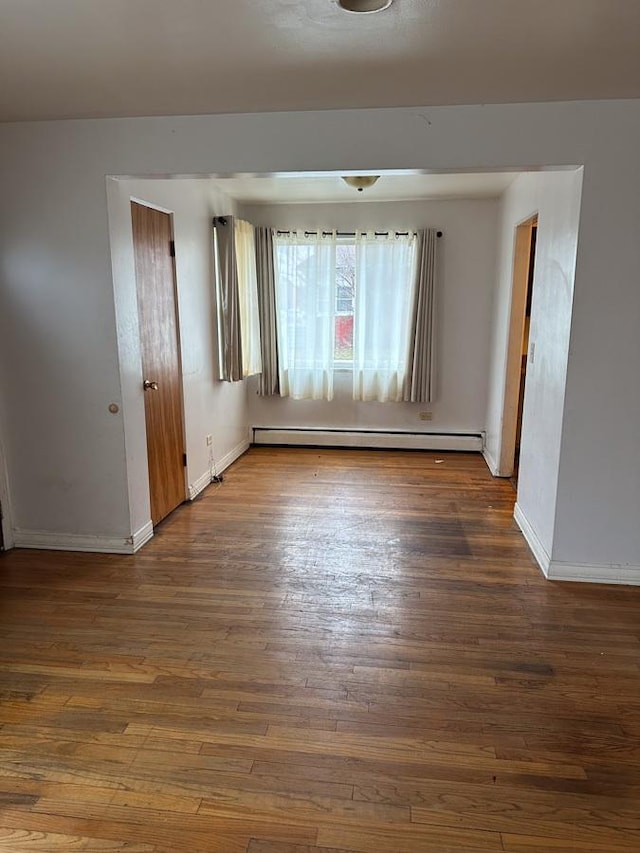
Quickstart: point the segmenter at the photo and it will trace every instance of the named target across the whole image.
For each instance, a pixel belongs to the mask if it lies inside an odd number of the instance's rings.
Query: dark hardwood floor
[[[479,455],[255,448],[242,458],[194,504],[179,508],[136,557],[17,551],[0,558],[0,848],[12,851],[180,851],[186,853],[478,853],[620,853],[640,850],[640,589],[545,582],[512,518],[514,495],[510,482],[492,479]]]

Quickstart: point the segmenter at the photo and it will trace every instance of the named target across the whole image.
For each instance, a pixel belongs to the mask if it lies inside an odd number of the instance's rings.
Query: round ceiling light
[[[388,8],[392,4],[393,0],[337,0],[339,7],[346,11],[357,13],[372,13],[382,11]]]
[[[374,175],[370,175],[366,176],[343,176],[342,180],[349,186],[355,189],[359,192],[361,192],[365,189],[372,187],[378,180],[380,176]]]

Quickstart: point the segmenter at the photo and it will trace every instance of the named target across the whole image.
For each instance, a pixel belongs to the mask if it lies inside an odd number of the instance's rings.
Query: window
[[[333,370],[343,368],[352,369],[354,400],[402,400],[408,353],[410,307],[414,281],[415,236],[408,234],[358,232],[351,237],[341,237],[335,232],[290,232],[274,240],[280,390],[282,395],[300,399],[333,399]]]
[[[353,363],[354,308],[355,304],[356,276],[356,248],[355,243],[339,242],[336,247],[336,298],[334,346],[334,360],[338,366],[346,366]]]

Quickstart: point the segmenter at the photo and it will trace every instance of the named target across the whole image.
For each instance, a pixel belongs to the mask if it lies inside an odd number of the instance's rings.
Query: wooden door
[[[498,475],[509,477],[513,474],[516,462],[516,445],[519,438],[519,426],[518,422],[520,395],[524,390],[522,375],[523,347],[526,330],[528,342],[527,312],[530,308],[533,269],[535,254],[535,236],[537,232],[537,214],[517,226],[515,233],[511,306],[508,337],[506,375]]]
[[[132,202],[132,218],[143,372],[151,509],[152,522],[154,526],[185,500],[185,450],[183,416],[182,385],[171,218],[169,214]]]

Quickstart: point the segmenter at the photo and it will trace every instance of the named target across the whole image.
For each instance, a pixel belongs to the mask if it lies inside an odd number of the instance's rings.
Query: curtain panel
[[[417,258],[409,339],[409,351],[407,361],[407,371],[403,399],[409,402],[429,403],[435,399],[435,295],[437,268],[437,231],[433,229],[422,229],[417,236]]]
[[[356,277],[354,322],[353,399],[364,401],[402,401],[406,376],[411,301],[414,278],[415,242],[413,235],[361,233],[356,233]]]
[[[213,234],[217,314],[219,377],[222,381],[233,382],[243,380],[242,341],[238,280],[237,259],[235,247],[235,223],[233,217],[216,217],[213,221]]]
[[[238,277],[238,289],[242,350],[242,364],[243,376],[246,377],[260,373],[262,369],[261,343],[257,283],[255,236],[253,226],[244,220],[235,219],[234,236]]]
[[[297,399],[333,399],[334,343],[334,326],[336,291],[336,253],[337,237],[335,232],[313,235],[293,232],[285,236],[278,235],[275,240],[277,326],[280,394]]]
[[[230,216],[214,218],[214,254],[217,312],[219,377],[222,381],[235,382],[261,371],[261,353],[254,229],[250,224]]]
[[[258,393],[262,396],[270,396],[280,394],[278,347],[276,324],[276,293],[273,233],[272,228],[262,227],[255,227],[255,242],[258,304],[261,344],[262,372],[260,376]]]

